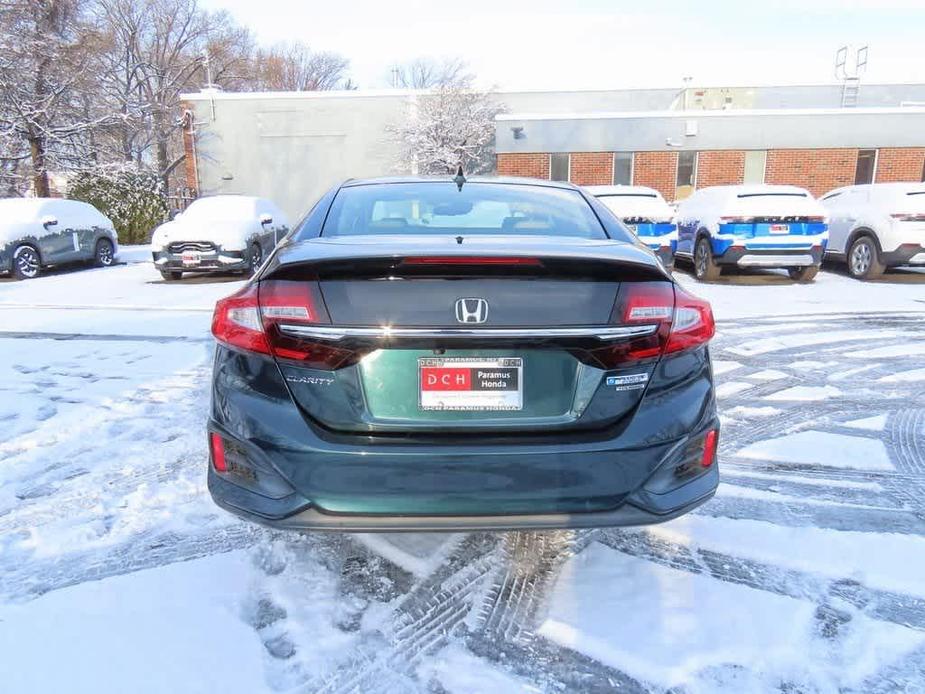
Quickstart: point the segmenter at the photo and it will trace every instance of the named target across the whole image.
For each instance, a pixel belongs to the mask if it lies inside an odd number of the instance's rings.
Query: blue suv
[[[703,281],[714,281],[721,275],[723,268],[782,268],[787,270],[792,279],[802,282],[812,281],[818,272],[828,239],[827,211],[810,193],[800,187],[777,185],[736,185],[711,187],[698,190],[679,205],[677,216],[678,228],[677,257],[692,261],[696,277]]]

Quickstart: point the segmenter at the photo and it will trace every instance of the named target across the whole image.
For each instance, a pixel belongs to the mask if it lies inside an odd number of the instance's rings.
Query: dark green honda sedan
[[[248,519],[280,528],[365,531],[554,528],[648,524],[678,517],[712,497],[718,482],[716,451],[719,430],[708,344],[715,331],[710,305],[678,287],[656,259],[605,207],[573,185],[528,179],[380,179],[346,182],[325,194],[245,288],[216,304],[213,322],[216,348],[209,433],[209,489],[219,506]]]

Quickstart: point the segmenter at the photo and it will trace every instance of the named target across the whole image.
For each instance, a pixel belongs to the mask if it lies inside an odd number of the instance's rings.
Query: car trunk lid
[[[399,239],[374,244],[353,238],[350,243],[316,242],[314,258],[294,249],[261,278],[262,285],[285,295],[307,291],[319,320],[304,322],[283,315],[272,328],[280,343],[275,355],[295,401],[309,419],[332,430],[359,432],[433,432],[437,430],[530,431],[608,426],[634,409],[644,391],[658,351],[648,353],[649,358],[616,364],[608,352],[655,339],[655,325],[615,325],[614,312],[623,284],[650,283],[672,288],[666,276],[648,255],[631,245],[570,240],[568,244],[531,239],[502,245],[493,239],[475,241]],[[311,360],[297,357],[308,348],[316,353]],[[618,379],[608,389],[607,375]]]

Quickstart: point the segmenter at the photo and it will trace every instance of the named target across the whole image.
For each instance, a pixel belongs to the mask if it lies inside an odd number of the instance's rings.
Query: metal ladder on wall
[[[844,80],[841,102],[841,107],[856,107],[859,99],[860,83],[860,79],[857,77],[849,77]]]

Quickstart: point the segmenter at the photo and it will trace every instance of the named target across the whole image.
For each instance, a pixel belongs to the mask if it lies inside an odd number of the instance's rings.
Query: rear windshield
[[[669,221],[672,215],[672,210],[663,199],[655,194],[649,193],[628,194],[622,193],[620,194],[609,194],[597,196],[599,200],[619,217],[624,218],[646,218],[652,221]]]
[[[737,198],[752,198],[775,197],[788,197],[805,198],[809,196],[805,193],[791,192],[782,193],[756,193],[738,194]]]
[[[549,235],[598,239],[607,238],[606,233],[586,200],[576,191],[551,187],[509,184],[466,183],[461,192],[453,182],[436,182],[376,184],[344,187],[338,192],[322,229],[322,236],[379,235],[457,235]]]

